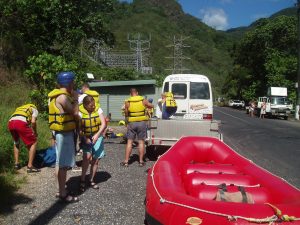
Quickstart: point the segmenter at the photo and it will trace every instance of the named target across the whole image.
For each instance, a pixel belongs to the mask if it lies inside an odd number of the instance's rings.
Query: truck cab
[[[288,117],[293,109],[293,106],[289,100],[288,101],[287,88],[285,87],[270,87],[268,90],[267,96],[261,97],[258,98],[258,102],[257,107],[259,112],[260,111],[261,105],[264,99],[266,102],[266,113],[268,116],[277,117],[283,117],[284,119],[288,119]]]
[[[177,105],[177,111],[173,118],[193,119],[206,120],[212,120],[213,116],[213,102],[211,84],[209,80],[206,76],[202,75],[194,74],[173,74],[166,77],[163,83],[163,92],[172,92],[176,101]]]

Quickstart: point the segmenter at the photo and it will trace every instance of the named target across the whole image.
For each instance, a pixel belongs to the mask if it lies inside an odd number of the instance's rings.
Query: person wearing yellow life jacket
[[[97,91],[93,90],[90,90],[90,87],[88,83],[84,83],[82,87],[80,91],[81,91],[81,94],[78,99],[79,103],[79,108],[83,109],[83,105],[82,105],[84,97],[87,95],[91,96],[93,97],[95,101],[96,108],[97,110],[100,106],[100,95]]]
[[[177,109],[177,104],[172,93],[170,92],[166,92],[162,94],[162,119],[168,119],[173,115],[176,113]]]
[[[19,163],[19,157],[20,145],[19,140],[21,139],[27,147],[29,157],[27,167],[27,173],[38,172],[41,171],[33,166],[33,161],[35,156],[37,145],[37,133],[36,124],[38,113],[37,107],[33,104],[25,104],[25,105],[18,107],[13,114],[12,114],[8,123],[8,128],[13,138],[14,142],[14,149],[15,169],[20,169],[21,167]]]
[[[128,124],[127,127],[127,139],[128,139],[125,151],[125,158],[123,162],[121,162],[121,166],[127,167],[128,165],[129,158],[131,154],[132,150],[132,145],[135,138],[139,139],[138,140],[139,156],[139,166],[144,166],[145,164],[144,160],[145,144],[144,144],[147,133],[147,125],[146,121],[149,119],[146,113],[146,108],[152,109],[153,106],[148,100],[143,98],[142,96],[138,95],[138,91],[133,87],[130,91],[130,98],[127,99],[125,103],[125,116]]]
[[[146,112],[147,116],[150,118],[152,118],[154,114],[154,108],[148,109],[147,107]],[[153,104],[151,103],[153,103],[153,99],[151,98],[148,99],[149,103]]]
[[[57,176],[59,188],[59,199],[66,203],[78,202],[78,198],[71,195],[67,193],[65,186],[66,182],[67,170],[75,165],[75,151],[74,132],[76,128],[76,124],[79,119],[78,116],[78,93],[74,89],[75,83],[74,85],[75,74],[69,71],[66,71],[58,73],[57,78],[57,82],[59,86],[59,89],[55,89],[48,94],[50,100],[49,107],[49,126],[52,131],[54,131],[55,138],[56,160],[56,166],[58,167]]]
[[[96,107],[95,101],[93,97],[88,95],[83,98],[83,107],[84,108],[80,109],[79,115],[81,118],[81,147],[83,151],[82,171],[80,183],[80,190],[85,192],[86,184],[85,177],[90,163],[91,165],[91,170],[89,178],[89,185],[94,189],[98,189],[99,187],[94,180],[95,175],[98,169],[98,165],[101,158],[103,158],[105,154],[104,147],[104,137],[106,126],[106,121],[102,109]]]

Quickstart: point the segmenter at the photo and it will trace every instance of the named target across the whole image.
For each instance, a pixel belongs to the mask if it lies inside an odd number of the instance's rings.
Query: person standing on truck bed
[[[172,93],[170,92],[165,92],[160,96],[163,97],[159,100],[158,104],[161,110],[161,115],[162,119],[168,119],[176,113],[177,109],[177,104]]]
[[[128,139],[125,151],[125,157],[124,161],[120,165],[128,168],[128,163],[132,150],[132,144],[136,136],[138,140],[139,156],[139,166],[144,166],[145,164],[144,160],[145,144],[144,144],[147,133],[147,125],[146,121],[150,118],[146,115],[146,108],[150,109],[154,107],[148,100],[139,95],[137,89],[131,87],[130,92],[130,96],[125,103],[125,116],[127,124],[127,139]]]

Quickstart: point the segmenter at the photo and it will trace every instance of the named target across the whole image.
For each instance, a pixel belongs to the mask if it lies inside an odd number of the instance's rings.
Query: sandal
[[[120,165],[124,167],[128,167],[128,165],[129,167],[128,162],[121,162]]]
[[[42,171],[41,170],[37,168],[33,167],[27,167],[27,173],[34,173]]]
[[[90,186],[94,189],[99,189],[99,187],[95,182],[91,181],[90,182]]]
[[[59,198],[60,202],[65,203],[74,203],[79,201],[78,197],[75,197],[71,195],[67,194],[65,195],[67,196],[62,197],[64,196],[59,196]]]
[[[21,169],[21,165],[18,163],[14,165],[14,168],[17,170]]]
[[[86,190],[86,186],[85,181],[80,181],[80,185],[79,188],[81,192],[84,192]]]
[[[139,167],[141,167],[145,166],[145,162],[141,161],[143,162],[139,162]]]

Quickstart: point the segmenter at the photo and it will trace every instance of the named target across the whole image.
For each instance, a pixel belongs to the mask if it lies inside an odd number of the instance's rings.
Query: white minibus
[[[177,118],[189,119],[212,120],[213,110],[213,102],[211,84],[209,80],[205,75],[191,74],[173,74],[166,77],[163,83],[162,92],[172,92],[176,101],[177,105],[177,111],[174,117]]]

